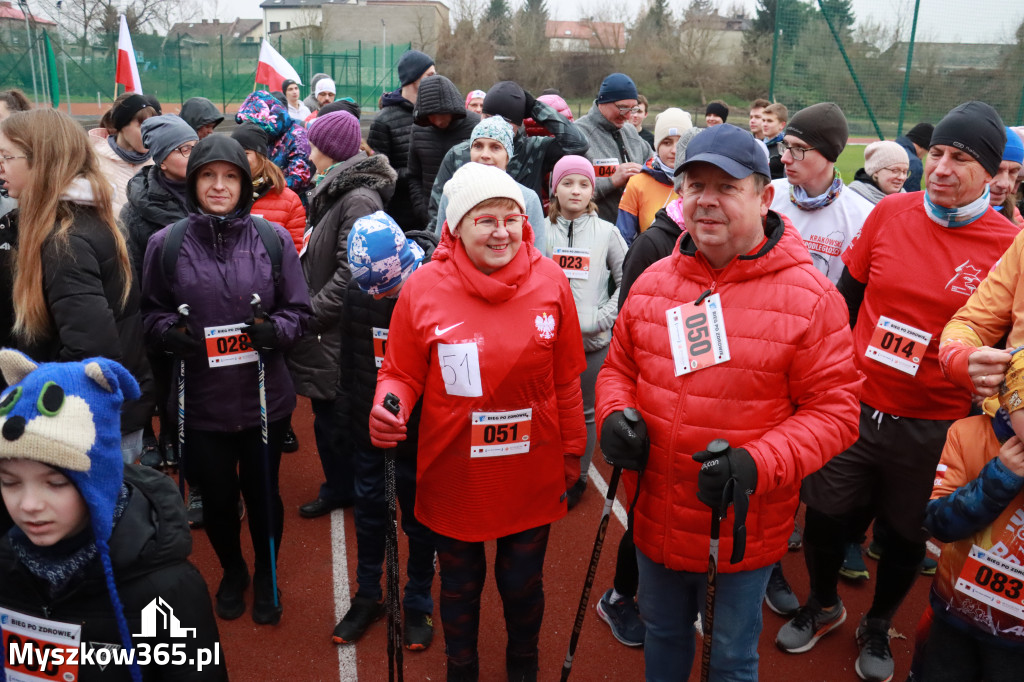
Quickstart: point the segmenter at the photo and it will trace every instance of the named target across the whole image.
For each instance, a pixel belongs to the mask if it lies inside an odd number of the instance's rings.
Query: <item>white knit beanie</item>
[[[477,205],[487,200],[497,198],[507,198],[517,203],[523,212],[525,204],[523,194],[517,182],[504,171],[494,166],[470,162],[461,166],[444,186],[443,193],[448,199],[446,210],[446,221],[450,229],[454,229],[465,215]]]
[[[692,120],[690,114],[678,108],[673,107],[665,110],[656,117],[654,136],[654,149],[656,153],[661,143],[666,137],[675,136],[680,136],[692,127]]]
[[[909,164],[909,157],[907,152],[901,145],[891,141],[878,141],[868,145],[865,150],[865,171],[869,176],[873,176],[882,169],[897,164]]]

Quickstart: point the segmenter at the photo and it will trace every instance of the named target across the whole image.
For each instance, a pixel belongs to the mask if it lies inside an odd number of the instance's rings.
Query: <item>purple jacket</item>
[[[169,228],[160,229],[148,242],[142,277],[142,315],[147,338],[154,347],[161,347],[162,335],[178,321],[177,307],[183,303],[189,304],[188,332],[202,340],[205,328],[245,322],[253,314],[249,303],[254,292],[260,295],[263,308],[274,325],[282,348],[263,352],[268,415],[270,422],[289,416],[296,406],[296,394],[283,354],[302,336],[311,313],[307,286],[290,235],[278,225],[273,226],[282,243],[281,279],[275,289],[270,259],[250,217],[222,219],[192,212],[172,278],[163,275],[160,256]],[[222,432],[232,432],[260,426],[260,416],[256,362],[210,368],[205,351],[186,359],[185,424],[190,428]],[[170,403],[176,405],[177,393],[173,388]]]

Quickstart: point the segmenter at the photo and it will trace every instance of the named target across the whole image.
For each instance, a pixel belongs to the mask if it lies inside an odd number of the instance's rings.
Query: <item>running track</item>
[[[312,417],[308,401],[301,398],[292,421],[301,445],[299,452],[282,456],[281,486],[285,510],[285,527],[278,572],[285,612],[278,627],[254,626],[249,611],[237,621],[219,621],[223,652],[233,681],[372,682],[387,680],[385,621],[375,623],[357,645],[338,647],[330,641],[331,630],[346,610],[352,588],[348,581],[355,572],[355,535],[350,509],[314,520],[301,519],[296,508],[316,495],[322,476],[312,431]],[[596,490],[595,477],[578,507],[553,526],[545,566],[546,611],[541,636],[540,681],[558,680],[603,505],[603,493]],[[857,653],[853,634],[860,616],[870,603],[873,580],[863,585],[841,584],[840,590],[849,613],[846,625],[820,642],[811,652],[797,656],[780,653],[774,645],[774,637],[783,620],[765,608],[765,627],[761,637],[761,681],[852,682],[859,679],[852,667]],[[597,599],[611,585],[616,551],[624,526],[612,517],[570,680],[610,680],[630,682],[643,680],[642,649],[632,649],[619,644],[593,610]],[[505,635],[500,603],[491,573],[483,595],[480,650],[481,680],[503,682]],[[928,579],[920,577],[897,617],[893,628],[908,638],[892,640],[897,682],[905,680],[909,666],[914,629],[927,600]],[[406,681],[444,681],[443,637],[438,614],[438,580],[434,581],[435,642],[426,652],[404,652]],[[222,575],[204,531],[194,531],[193,560],[206,578],[212,596]],[[801,598],[806,594],[806,576],[801,553],[789,553],[783,561],[787,576]],[[611,469],[602,461],[596,465],[601,478],[607,481]],[[401,564],[404,572],[405,540],[400,534]],[[697,661],[691,680],[699,679],[699,642]],[[244,529],[242,543],[251,559]],[[875,563],[868,559],[868,567],[874,576]],[[245,595],[251,608],[251,589]]]

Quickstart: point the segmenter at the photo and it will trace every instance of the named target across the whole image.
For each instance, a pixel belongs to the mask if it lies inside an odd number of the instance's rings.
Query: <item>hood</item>
[[[466,117],[466,111],[464,101],[456,86],[446,77],[442,75],[434,75],[422,80],[419,87],[414,113],[414,121],[417,125],[424,126],[430,125],[428,116],[434,114],[453,114],[453,121]]]
[[[195,190],[196,172],[201,166],[216,161],[224,161],[232,164],[239,168],[242,174],[242,180],[239,200],[233,215],[247,215],[253,202],[253,186],[250,169],[245,152],[238,142],[226,135],[211,135],[195,144],[189,158],[186,177],[188,202],[187,207],[189,213],[201,213]]]
[[[669,215],[665,208],[658,210],[652,223],[647,229],[660,231],[671,237],[675,242],[683,231],[682,227]]]
[[[670,187],[674,185],[674,178],[670,177],[666,172],[659,167],[655,167],[655,159],[658,158],[656,154],[642,166],[641,172],[649,175],[662,184],[670,186]]]
[[[131,494],[128,504],[111,537],[110,552],[115,575],[123,579],[125,570],[130,567],[132,573],[145,573],[170,563],[187,560],[192,548],[192,541],[186,517],[177,488],[165,475],[149,468],[127,466],[125,470],[124,480]]]
[[[188,123],[194,130],[198,130],[201,126],[209,124],[218,124],[223,121],[225,117],[209,99],[202,97],[195,97],[186,101],[182,106],[180,113],[180,117]]]
[[[387,204],[393,195],[398,174],[390,165],[385,155],[366,156],[365,152],[361,152],[334,167],[313,191],[310,201],[309,216],[310,224],[317,225],[333,204],[354,189],[365,188],[375,191],[379,194],[383,203]]]
[[[168,225],[173,223],[187,215],[186,207],[158,181],[156,173],[160,173],[159,166],[152,165],[142,169],[129,181],[126,190],[126,195],[129,203],[139,216],[148,222],[161,225]]]
[[[425,254],[422,263],[429,262],[438,243],[438,238],[432,230],[413,230],[405,232],[406,237],[415,241],[423,250]]]
[[[791,267],[804,264],[811,266],[812,261],[800,235],[786,216],[769,210],[765,223],[768,240],[754,255],[741,255],[729,263],[722,272],[719,278],[720,282],[743,281],[759,277]],[[680,236],[672,258],[692,258],[697,256],[697,247],[689,231]],[[701,255],[701,260],[710,271],[710,267]]]
[[[381,97],[380,104],[381,109],[391,106],[399,106],[413,112],[414,104],[402,96],[401,89],[386,93]]]
[[[255,91],[249,95],[240,107],[235,117],[236,122],[240,124],[247,121],[257,124],[267,132],[271,139],[271,145],[295,123],[288,113],[287,107],[267,91]]]

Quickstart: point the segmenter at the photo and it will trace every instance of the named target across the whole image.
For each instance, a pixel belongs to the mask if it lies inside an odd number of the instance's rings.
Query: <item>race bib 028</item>
[[[235,324],[204,328],[204,333],[209,367],[216,368],[225,366],[256,362],[258,354],[252,347],[248,336],[240,331],[246,324],[239,323]]]

